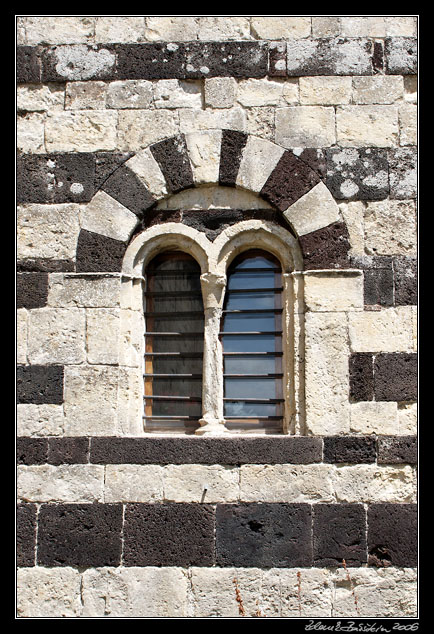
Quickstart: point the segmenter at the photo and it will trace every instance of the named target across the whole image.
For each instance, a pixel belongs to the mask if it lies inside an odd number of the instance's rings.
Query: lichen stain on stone
[[[55,49],[53,54],[57,63],[55,64],[56,71],[60,76],[70,80],[79,80],[97,77],[111,69],[115,63],[115,55],[106,49],[101,49],[97,51],[92,50],[84,45],[77,45],[75,46],[62,46]]]

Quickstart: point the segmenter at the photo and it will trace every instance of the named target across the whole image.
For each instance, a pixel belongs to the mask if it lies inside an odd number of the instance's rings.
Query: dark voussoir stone
[[[16,518],[16,544],[17,566],[22,567],[31,567],[35,565],[36,531],[36,517],[37,509],[35,504],[22,503],[17,505]]]
[[[311,508],[309,504],[257,503],[227,504],[217,505],[216,516],[216,564],[220,566],[273,567],[310,567],[312,563],[311,520]]]
[[[27,465],[38,464],[44,464],[47,462],[48,448],[48,439],[46,438],[18,437],[16,441],[17,464]]]
[[[377,462],[384,464],[417,464],[417,436],[380,436],[378,439],[378,455]]]
[[[101,152],[95,153],[95,190],[97,191],[108,177],[119,167],[135,154],[132,152],[110,152]]]
[[[364,278],[364,304],[368,305],[393,306],[393,272],[391,268],[365,270],[363,274]]]
[[[348,268],[349,264],[348,259],[348,253],[350,246],[348,230],[345,223],[336,222],[325,227],[299,237],[304,260],[304,266],[305,270],[309,270],[333,268]]]
[[[224,129],[222,133],[221,149],[219,171],[219,184],[225,186],[235,186],[243,151],[248,139],[247,134],[234,130],[230,130]]]
[[[122,262],[126,247],[124,242],[82,229],[80,232],[77,245],[76,264],[76,268],[77,272],[118,272],[121,270]]]
[[[408,567],[417,567],[417,504],[402,504],[380,503],[368,506],[368,563],[372,566],[385,567],[389,566]]]
[[[363,437],[349,436],[334,437],[324,437],[324,462],[331,463],[371,463],[375,462],[376,456],[376,447],[375,438],[370,436]]]
[[[214,510],[212,506],[205,504],[170,503],[160,504],[137,504],[126,504],[123,536],[124,535],[123,563],[127,566],[209,566],[214,564]]]
[[[69,464],[84,464],[88,462],[89,456],[89,451],[90,439],[87,437],[72,437],[54,438],[49,438],[47,462],[52,465]]]
[[[366,542],[366,513],[362,504],[314,504],[313,509],[313,553],[315,566],[342,566],[344,561],[347,566],[359,566],[367,561]]]
[[[28,272],[26,273],[17,273],[16,279],[17,285],[16,292],[17,308],[25,308],[29,309],[42,307],[46,305],[48,293],[48,274],[40,272]]]
[[[121,552],[122,504],[96,504],[42,504],[40,509],[38,523],[38,564],[46,566],[116,566],[120,564]]]
[[[102,185],[101,189],[111,196],[128,209],[141,218],[145,211],[155,205],[157,201],[146,188],[137,176],[126,165],[121,165],[118,169],[113,172]]]
[[[49,365],[45,366],[35,365],[29,366],[19,365],[17,368],[17,402],[22,403],[45,404],[43,403],[55,404],[59,404],[63,403],[63,377],[64,371],[63,366],[57,365]]]
[[[372,353],[354,353],[350,355],[349,362],[350,399],[352,401],[358,402],[361,401],[369,401],[373,400],[374,392],[374,382],[373,359]]]
[[[374,386],[375,400],[380,401],[395,401],[399,402],[406,401],[417,401],[417,355],[413,353],[382,353],[376,355],[374,365]]]
[[[150,149],[155,159],[159,165],[165,178],[168,189],[172,193],[176,193],[184,189],[194,186],[193,176],[184,135],[180,135],[166,139],[151,146]]]

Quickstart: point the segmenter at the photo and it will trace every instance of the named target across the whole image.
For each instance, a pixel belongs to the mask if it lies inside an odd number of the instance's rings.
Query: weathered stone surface
[[[124,566],[189,566],[194,565],[205,566],[214,565],[214,510],[212,506],[205,504],[185,504],[181,503],[173,504],[126,504],[123,534],[124,541],[123,560]]]
[[[403,256],[404,257],[397,257],[393,259],[394,285],[394,301],[395,305],[417,305],[417,294],[418,290],[417,285],[417,259]]]
[[[247,130],[248,111],[237,105],[233,106],[235,107],[224,109],[214,109],[208,108],[204,110],[200,110],[189,108],[179,109],[178,113],[179,119],[179,131],[185,134],[199,131],[231,129],[246,132]]]
[[[304,300],[307,311],[318,312],[355,311],[354,310],[363,310],[363,276],[358,272],[341,274],[337,273],[311,273],[304,276]]]
[[[350,105],[337,107],[336,116],[336,139],[338,144],[342,146],[353,147],[388,147],[398,145],[399,132],[398,119],[398,107],[394,105]]]
[[[118,272],[121,270],[122,260],[125,252],[126,246],[125,242],[82,229],[78,237],[77,247],[76,264],[77,272]]]
[[[323,269],[348,268],[348,251],[350,247],[348,231],[343,222],[335,222],[325,227],[301,236],[299,238],[303,254],[305,270],[314,269]]]
[[[25,308],[29,309],[42,307],[46,305],[48,293],[48,273],[30,273],[18,273],[16,277],[16,292],[17,308]]]
[[[237,40],[235,41],[252,39],[250,32],[250,18],[243,16],[200,16],[195,18],[199,27],[198,35],[198,39],[202,41],[219,40],[217,41]]]
[[[415,206],[413,201],[399,201],[390,199],[383,201],[367,202],[364,216],[366,253],[373,255],[401,255],[412,256],[416,255],[417,245],[417,231]]]
[[[373,371],[373,355],[368,352],[362,353],[354,353],[349,356],[349,373],[350,389],[349,396],[352,401],[369,401],[373,399],[374,390]]]
[[[397,463],[416,464],[417,462],[417,436],[385,436],[378,439],[378,463],[391,464]]]
[[[95,158],[93,154],[80,152],[71,154],[62,153],[33,155],[18,155],[17,160],[17,202],[22,203],[57,203],[86,202],[90,200],[94,194],[95,168]]]
[[[350,344],[353,352],[408,352],[413,350],[413,329],[411,307],[404,306],[395,308],[386,308],[380,311],[349,312],[349,328]]]
[[[364,304],[369,305],[392,306],[394,303],[393,288],[393,270],[389,267],[381,269],[366,270],[363,272],[364,282]]]
[[[319,148],[300,148],[294,149],[294,153],[297,156],[310,167],[320,176],[321,180],[325,181],[327,169],[325,155],[325,151]]]
[[[267,140],[256,137],[250,136],[243,151],[236,181],[236,185],[247,190],[259,193],[278,164],[285,151],[283,148]]]
[[[33,568],[19,569],[17,573],[17,613],[18,617],[37,618],[57,618],[61,617],[77,618],[81,612],[80,588],[81,582],[81,575],[78,570],[70,567],[52,569],[38,566]]]
[[[390,74],[405,75],[417,73],[417,42],[416,38],[406,37],[385,38],[386,73]]]
[[[217,108],[229,108],[234,106],[237,92],[237,81],[233,78],[228,77],[204,79],[204,99],[206,107]]]
[[[38,48],[30,46],[17,46],[16,53],[16,62],[17,84],[24,83],[36,83],[40,82],[41,76],[41,65]]]
[[[104,497],[104,467],[97,465],[89,465],[83,464],[73,465],[65,464],[57,466],[40,464],[29,466],[18,466],[17,471],[17,495],[20,500],[36,502],[71,503],[91,503],[102,502]]]
[[[340,21],[340,17],[336,16],[312,16],[312,36],[316,38],[323,38],[337,36],[340,34],[340,30],[341,26]]]
[[[112,46],[87,46],[84,44],[73,44],[69,45],[62,45],[44,49],[42,56],[42,82],[55,81],[109,80],[115,78],[116,55]]]
[[[112,150],[116,150],[118,146],[117,139],[117,129],[118,117],[117,112],[109,110],[72,110],[53,114],[47,120],[45,126],[45,144],[48,151],[59,152],[94,152]]]
[[[194,502],[211,504],[225,502],[236,502],[239,498],[239,472],[237,468],[218,465],[170,465],[164,468],[164,500],[171,502]]]
[[[133,109],[131,110],[122,110],[118,111],[119,122],[118,125],[118,143],[119,149],[126,151],[137,151],[159,141],[179,133],[178,113],[170,109],[149,110]]]
[[[121,551],[122,505],[118,504],[41,504],[38,521],[38,551],[37,556],[38,564],[45,566],[91,566],[98,567],[120,564]]]
[[[287,47],[286,42],[270,42],[269,47],[269,66],[268,77],[286,77],[287,73],[286,65],[287,57]]]
[[[28,317],[28,313],[26,309],[22,308],[17,308],[16,315],[16,362],[20,364],[27,364],[27,339]]]
[[[349,104],[351,99],[352,81],[351,77],[324,77],[319,76],[315,77],[301,77],[299,81],[300,99],[300,103],[306,105],[336,105]]]
[[[47,304],[52,307],[79,307],[102,308],[115,308],[120,306],[121,282],[119,276],[100,275],[60,274],[54,273],[50,275],[48,299]]]
[[[145,187],[155,199],[159,199],[168,194],[164,176],[157,162],[148,147],[128,160],[127,167],[141,180]],[[149,217],[149,212],[145,215]]]
[[[390,197],[396,199],[404,199],[416,198],[417,194],[417,148],[409,147],[390,150],[388,155],[389,167],[390,191]]]
[[[62,438],[50,438],[48,442],[48,453],[47,462],[52,465],[58,465],[67,464],[71,465],[76,464],[84,464],[89,462],[89,455],[90,439],[86,437],[64,437]]]
[[[46,403],[59,404],[63,403],[63,366],[59,365],[39,365],[25,366],[19,365],[17,369],[17,395],[18,403],[23,403],[44,404]]]
[[[379,435],[398,434],[398,417],[397,404],[393,402],[384,402],[368,401],[350,404],[350,432],[360,434],[375,434]]]
[[[259,39],[263,39],[278,40],[283,39],[302,38],[310,36],[311,32],[311,18],[306,16],[253,16],[251,19],[251,27],[255,36]]]
[[[155,108],[166,108],[170,109],[187,108],[193,108],[200,109],[202,104],[202,90],[200,82],[189,81],[185,81],[174,79],[168,79],[156,82],[153,87],[153,102]]]
[[[240,500],[247,502],[277,502],[300,503],[333,502],[332,473],[332,466],[319,464],[306,466],[289,464],[287,465],[243,465],[240,469]]]
[[[400,465],[396,466],[360,465],[334,467],[334,491],[336,498],[336,502],[361,503],[385,502],[396,503],[403,503],[414,502],[416,498],[416,477],[412,467]]]
[[[147,41],[175,41],[173,42],[195,40],[198,38],[199,21],[197,17],[193,16],[152,16],[145,18],[146,27],[145,28],[145,36]]]
[[[25,403],[17,405],[17,434],[20,436],[57,436],[63,434],[63,406],[54,404],[38,404]],[[61,401],[63,401],[63,384],[60,385],[61,397]]]
[[[165,490],[164,491],[163,469],[161,466],[151,465],[107,465],[105,472],[105,502],[152,502],[163,501]]]
[[[334,108],[328,106],[302,105],[300,106],[292,106],[276,109],[275,117],[276,135],[276,142],[287,148],[296,148],[301,147],[320,148],[326,146],[334,145],[336,141],[335,128],[335,115]]]
[[[312,547],[310,535],[311,527],[311,510],[308,504],[256,504],[218,505],[216,512],[216,562],[218,566],[276,567],[312,566]]]
[[[399,112],[400,146],[412,146],[417,145],[418,139],[418,109],[416,104],[411,104],[408,103],[400,105]]]
[[[65,96],[65,110],[103,110],[106,106],[106,96],[107,90],[105,82],[91,81],[86,82],[71,82],[66,85]]]
[[[16,555],[18,567],[33,567],[35,563],[36,533],[36,518],[37,508],[35,504],[30,504],[22,503],[17,505],[16,518]]]
[[[90,16],[81,17],[79,16],[25,16],[25,28],[26,40],[29,45],[40,44],[64,44],[83,43],[90,42],[93,38],[95,18]]]
[[[45,113],[33,112],[28,113],[20,113],[17,118],[16,127],[16,147],[19,152],[28,153],[45,153],[46,149],[45,142],[45,135],[46,117]]]
[[[324,462],[331,463],[373,463],[376,459],[376,445],[374,437],[336,436],[338,437],[324,437]]]
[[[83,310],[79,309],[45,308],[32,310],[29,314],[28,341],[28,358],[30,363],[37,364],[69,364],[80,363],[85,360],[85,315]]]
[[[289,76],[344,75],[372,75],[371,41],[363,38],[354,39],[342,38],[322,38],[320,39],[311,39],[289,40],[287,44],[287,71]]]
[[[18,437],[16,440],[16,444],[17,464],[21,465],[42,464],[47,463],[48,449],[48,438],[40,438]]]
[[[341,28],[341,35],[348,37],[385,37],[386,33],[384,17],[380,16],[343,16],[340,18]]]
[[[143,183],[133,171],[126,165],[122,164],[119,168],[112,173],[107,180],[105,180],[102,186],[103,191],[108,194],[126,208],[141,218],[146,211],[156,203],[155,199],[145,187]]]
[[[119,363],[120,316],[118,309],[110,308],[98,308],[86,310],[86,338],[87,360],[89,364],[96,364],[115,365]]]
[[[386,150],[382,149],[370,148],[332,148],[326,150],[327,166],[327,185],[335,198],[340,199],[379,200],[386,198],[389,192],[388,171],[388,164]]]
[[[219,184],[226,186],[235,186],[242,157],[242,154],[248,138],[246,134],[238,131],[224,129],[222,132],[221,151],[219,173]]]
[[[165,178],[167,186],[169,192],[174,193],[193,186],[194,184],[193,176],[184,134],[179,136],[167,139],[151,146],[150,149],[162,172]]]
[[[374,388],[376,400],[391,401],[417,401],[417,355],[409,353],[390,353],[376,355],[374,363]]]
[[[212,131],[205,133],[192,133],[186,135],[186,142],[188,154],[190,160],[194,182],[196,186],[218,183],[219,179],[219,172],[222,136],[222,131]]]
[[[17,86],[16,103],[18,112],[42,112],[56,110],[63,110],[65,98],[65,90],[63,85],[59,84],[51,83],[44,85],[34,83],[30,83],[22,86],[20,85]]]
[[[413,504],[373,504],[368,507],[368,541],[369,565],[382,567],[395,566],[410,568],[417,566],[417,506]]]
[[[313,508],[313,551],[314,565],[321,567],[341,566],[343,561],[349,566],[358,566],[367,562],[366,543],[366,512],[362,504],[316,504]]]
[[[95,157],[95,191],[98,191],[106,179],[121,165],[131,157],[133,156],[133,152],[99,152],[91,155]]]
[[[141,16],[95,16],[95,41],[98,43],[114,43],[139,42],[144,40],[145,18]]]
[[[417,403],[409,403],[403,402],[398,404],[398,432],[400,435],[417,434],[418,432],[418,408]]]
[[[352,99],[354,104],[391,104],[403,98],[404,94],[404,81],[402,76],[377,75],[370,77],[352,77]]]

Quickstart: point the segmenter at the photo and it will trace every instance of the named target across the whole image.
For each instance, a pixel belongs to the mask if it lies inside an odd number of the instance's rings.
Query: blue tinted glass
[[[226,378],[225,383],[225,397],[230,398],[276,398],[276,379],[240,378]]]
[[[225,308],[228,310],[262,309],[268,309],[275,308],[275,292],[251,293],[247,291],[240,293],[228,293],[227,295]]]
[[[275,313],[264,313],[240,314],[234,313],[236,314],[225,314],[224,325],[225,332],[239,332],[246,331],[250,332],[255,331],[275,331]]]
[[[231,336],[222,336],[223,346],[224,352],[275,352],[275,335],[235,335]]]
[[[275,268],[279,266],[277,263],[273,263],[270,259],[259,255],[257,256],[247,257],[244,259],[240,259],[237,263],[237,261],[233,262],[234,266],[229,268],[233,268],[236,270],[254,268]]]
[[[275,273],[272,271],[251,271],[245,270],[243,271],[235,272],[231,273],[228,282],[228,290],[264,288],[275,288]]]
[[[258,416],[275,416],[280,415],[276,404],[250,403],[248,402],[239,401],[235,402],[225,402],[224,407],[224,416],[230,417],[239,416],[249,416],[253,417]]]
[[[276,372],[276,361],[275,357],[260,356],[256,357],[254,355],[247,357],[224,357],[224,374],[271,374]]]

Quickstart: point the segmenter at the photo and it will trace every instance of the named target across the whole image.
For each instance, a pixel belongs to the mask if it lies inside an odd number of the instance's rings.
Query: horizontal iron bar
[[[224,379],[225,378],[275,378],[279,378],[283,377],[283,373],[270,373],[268,374],[223,374]]]
[[[200,417],[180,416],[143,416],[144,421],[145,420],[155,420],[161,422],[167,420],[181,420],[198,421]]]
[[[181,296],[179,297],[192,296],[200,296],[202,295],[201,291],[155,291],[149,292],[151,291],[147,291],[144,293],[145,297],[166,296],[174,297]]]
[[[153,317],[171,317],[179,319],[185,316],[204,316],[204,311],[185,311],[181,312],[175,311],[169,312],[144,312],[145,318],[146,316]]]
[[[142,376],[148,378],[189,378],[196,379],[202,378],[202,374],[176,374],[178,373],[164,374],[155,373],[153,374],[146,373]]]
[[[283,287],[273,287],[269,288],[265,288],[243,289],[227,289],[227,293],[229,294],[238,293],[259,293],[270,292],[277,293],[283,291]]]
[[[223,352],[224,357],[225,356],[239,356],[243,357],[246,356],[283,356],[283,352]]]
[[[284,402],[284,399],[268,399],[262,398],[264,399],[258,398],[260,399],[252,398],[243,398],[239,397],[235,398],[229,398],[225,397],[222,401],[237,402],[241,402],[262,403],[280,403]]]
[[[169,356],[196,358],[203,357],[203,352],[152,352],[150,353],[144,353],[145,358],[146,357],[156,357]]]
[[[148,276],[162,276],[166,274],[170,274],[187,275],[191,276],[194,275],[200,276],[200,271],[184,271],[175,269],[157,270],[153,270],[147,269],[146,274]]]
[[[177,400],[190,401],[201,402],[202,399],[200,397],[184,396],[171,396],[151,395],[145,395],[142,397],[146,400]]]
[[[229,416],[225,416],[224,419],[227,420],[252,420],[250,421],[262,420],[266,421],[267,420],[278,420],[282,421],[283,420],[281,416],[235,416],[231,417]]]
[[[279,313],[283,312],[283,308],[277,308],[263,309],[257,308],[259,309],[241,309],[223,310],[222,313],[227,314],[242,314],[247,313],[245,314],[254,313]]]
[[[191,336],[195,337],[199,336],[203,337],[204,333],[203,331],[199,332],[188,332],[184,333],[176,332],[145,332],[144,335],[149,337],[162,336]]]
[[[251,331],[229,332],[225,331],[223,332],[219,332],[219,335],[225,336],[230,335],[282,335],[282,331],[278,330],[280,331]]]

